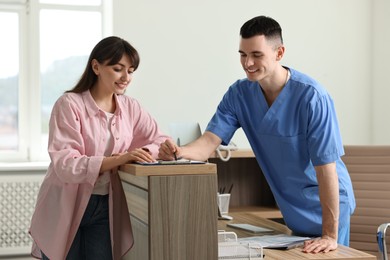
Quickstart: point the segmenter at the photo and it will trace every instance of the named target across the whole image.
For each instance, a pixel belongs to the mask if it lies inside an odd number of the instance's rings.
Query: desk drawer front
[[[149,221],[148,214],[148,192],[136,186],[130,184],[126,182],[122,182],[123,187],[125,194],[128,207],[130,215],[138,219],[147,225],[148,225]]]

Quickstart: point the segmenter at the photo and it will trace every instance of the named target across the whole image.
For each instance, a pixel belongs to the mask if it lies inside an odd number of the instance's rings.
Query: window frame
[[[113,0],[101,0],[101,5],[97,6],[76,5],[48,4],[39,3],[39,0],[0,0],[0,11],[5,11],[18,12],[19,16],[19,56],[18,111],[18,138],[19,146],[17,150],[11,151],[0,151],[0,163],[5,162],[30,162],[49,161],[49,157],[47,151],[47,147],[42,147],[41,137],[42,133],[41,124],[41,103],[40,60],[40,32],[39,27],[40,11],[52,9],[101,12],[101,20],[102,38],[112,34],[113,28],[112,10]]]

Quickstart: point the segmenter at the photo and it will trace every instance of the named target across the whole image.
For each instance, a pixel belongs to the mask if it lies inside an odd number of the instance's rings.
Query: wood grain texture
[[[137,186],[146,190],[148,189],[148,177],[146,176],[136,176],[127,172],[123,171],[118,171],[118,173],[122,181],[126,182],[133,185]]]
[[[338,249],[324,254],[323,253],[315,254],[311,254],[302,252],[301,248],[296,248],[288,250],[277,250],[265,249],[265,260],[299,260],[310,259],[333,260],[347,260],[345,259],[354,260],[377,260],[376,256],[372,255],[347,247],[339,245]]]
[[[253,151],[250,149],[238,149],[240,150],[232,151],[231,152],[231,158],[251,158],[255,157]],[[219,158],[218,154],[215,152],[210,155],[210,158]],[[222,156],[226,157],[227,153],[226,151],[221,151]]]
[[[200,164],[180,165],[149,165],[129,164],[125,164],[120,167],[120,171],[137,176],[157,176],[178,175],[182,175],[205,174],[216,174],[217,168],[215,164],[208,163],[204,164]]]
[[[279,209],[272,207],[251,206],[244,206],[242,207],[230,207],[229,212],[243,212],[250,213],[254,215],[262,218],[271,219],[282,219],[283,217]]]
[[[148,260],[217,259],[218,254],[217,249],[217,183],[216,166],[211,164],[204,165],[192,165],[156,166],[126,165],[121,168],[120,175],[133,225],[133,230],[135,242],[134,248],[126,255],[126,260]]]
[[[376,260],[375,256],[355,249],[343,246],[339,246],[337,250],[324,254],[323,253],[317,254],[311,254],[303,253],[301,248],[296,248],[288,250],[282,250],[264,249],[265,259],[268,260],[296,260],[311,259],[334,260],[348,259],[363,260]],[[245,223],[268,228],[275,230],[274,234],[279,234],[283,233],[287,234],[291,234],[291,231],[285,226],[276,222],[256,216],[257,214],[240,212],[232,212],[233,220],[231,221],[224,221],[220,220],[218,223],[218,229],[221,230],[232,231],[236,233],[238,237],[242,237],[257,236],[252,233],[226,226],[229,223]]]
[[[134,243],[133,247],[123,258],[123,260],[145,260],[149,259],[149,230],[148,225],[131,216],[132,230],[133,228]]]
[[[122,184],[126,198],[126,203],[127,201],[128,208],[130,215],[138,219],[146,225],[148,224],[149,220],[149,204],[148,192],[136,186],[130,184],[126,182],[122,182]]]
[[[232,184],[234,185],[231,193],[230,202],[231,207],[253,206],[270,207],[277,208],[275,200],[268,184],[255,158],[251,157],[249,158],[231,158],[228,162],[224,162],[219,159],[210,159],[209,161],[216,164],[218,169],[218,187],[221,188],[225,187],[225,190],[228,190]]]
[[[150,177],[149,190],[150,214],[149,220],[150,226],[150,240],[153,245],[150,254],[151,259],[158,260],[180,260],[217,259],[217,207],[216,194],[217,180],[216,175],[188,175],[184,176],[156,176]]]

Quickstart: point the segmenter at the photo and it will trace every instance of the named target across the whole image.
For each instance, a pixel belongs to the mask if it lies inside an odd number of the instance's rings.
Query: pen
[[[177,158],[176,151],[172,154],[174,155],[174,158],[177,162]],[[177,138],[177,146],[180,146],[180,138]]]
[[[231,193],[233,187],[233,184],[232,183],[229,189],[228,194],[232,194]]]

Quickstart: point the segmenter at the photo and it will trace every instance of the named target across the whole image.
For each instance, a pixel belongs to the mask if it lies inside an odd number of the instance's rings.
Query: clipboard
[[[154,162],[135,162],[138,164],[147,166],[160,165],[180,165],[197,164],[206,164],[206,162],[205,161],[201,161],[184,159],[180,159],[178,160],[174,160],[168,161],[162,160],[158,160]]]

